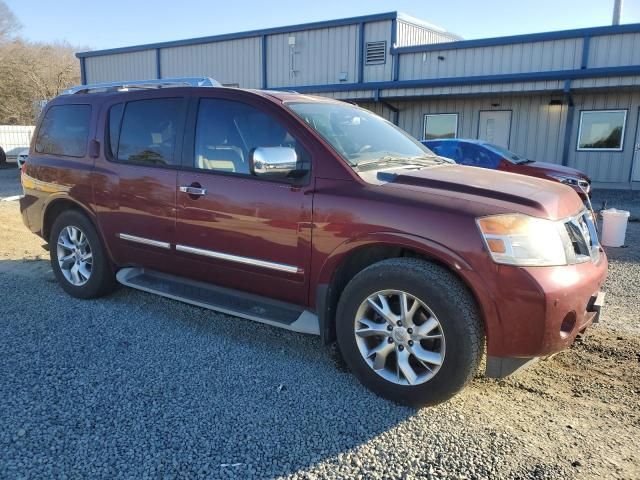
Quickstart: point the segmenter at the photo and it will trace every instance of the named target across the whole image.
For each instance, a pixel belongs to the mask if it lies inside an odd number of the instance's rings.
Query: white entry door
[[[501,146],[505,148],[509,148],[509,140],[511,125],[511,117],[512,113],[509,109],[504,111],[480,111],[479,118],[478,135],[478,139],[483,140]]]

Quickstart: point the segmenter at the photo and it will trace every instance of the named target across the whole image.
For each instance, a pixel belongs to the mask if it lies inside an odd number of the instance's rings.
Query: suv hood
[[[543,218],[560,219],[574,215],[585,207],[579,197],[569,186],[539,178],[480,168],[452,164],[412,170],[400,168],[376,172],[375,179],[362,177],[372,183],[383,184],[388,187],[405,189],[426,194],[436,195],[453,199],[471,201],[475,204],[480,203],[489,207],[488,214],[508,212],[523,213]]]

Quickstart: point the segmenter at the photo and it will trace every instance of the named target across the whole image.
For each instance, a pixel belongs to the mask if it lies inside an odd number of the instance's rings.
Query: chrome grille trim
[[[567,259],[569,264],[583,263],[589,261],[595,262],[599,260],[600,254],[600,245],[595,224],[590,212],[584,210],[579,214],[562,221],[567,237],[569,243],[567,253]]]

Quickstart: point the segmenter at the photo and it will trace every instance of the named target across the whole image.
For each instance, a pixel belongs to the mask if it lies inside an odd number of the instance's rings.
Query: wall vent
[[[377,41],[375,42],[366,42],[366,48],[365,65],[371,65],[384,64],[386,61],[386,47],[387,41]]]

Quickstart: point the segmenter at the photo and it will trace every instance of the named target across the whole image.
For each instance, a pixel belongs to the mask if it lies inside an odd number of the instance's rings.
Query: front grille
[[[581,214],[566,221],[564,225],[567,235],[567,237],[565,241],[569,263],[578,263],[590,260],[596,261],[599,257],[599,243],[595,226],[591,215],[588,211]]]

